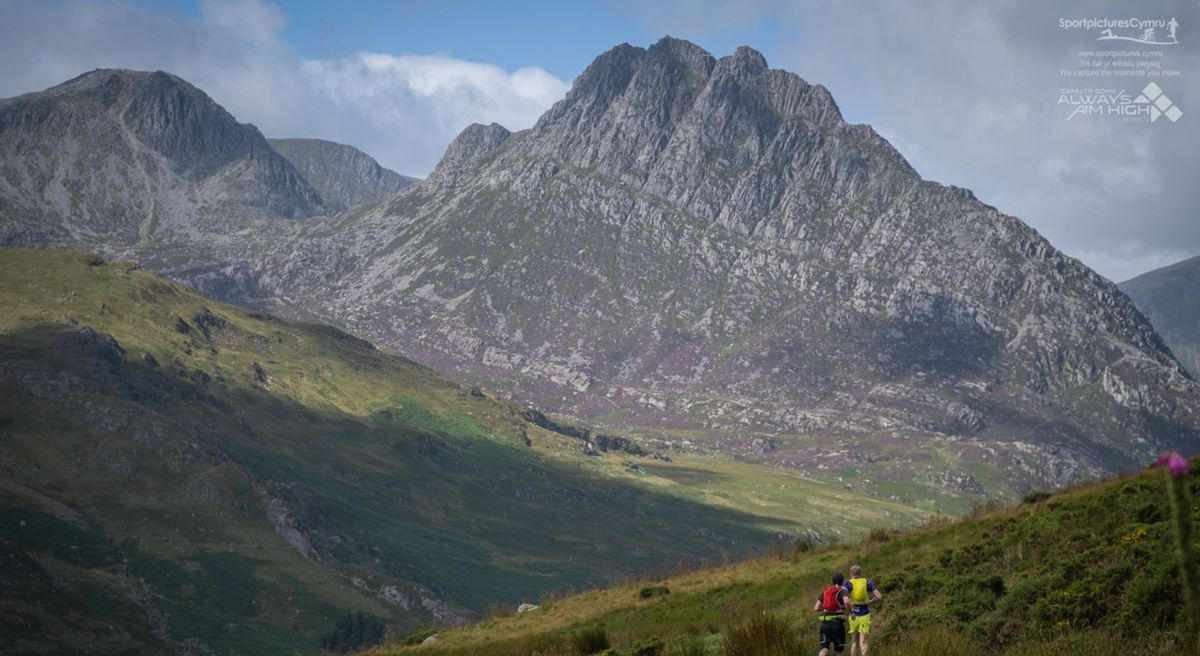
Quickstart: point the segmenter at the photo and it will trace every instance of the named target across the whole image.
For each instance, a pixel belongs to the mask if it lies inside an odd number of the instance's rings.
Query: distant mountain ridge
[[[352,146],[318,139],[292,138],[288,139],[267,139],[271,147],[285,157],[321,195],[326,209],[334,214],[353,206],[381,201],[417,183],[419,179],[401,175],[380,165],[372,157]]]
[[[1119,285],[1122,290],[1129,295],[1151,322],[1175,355],[1191,374],[1193,378],[1200,378],[1200,255],[1138,276]]]
[[[260,221],[303,218],[323,213],[321,197],[252,125],[241,124],[204,93],[179,78],[168,73],[97,69],[47,90],[0,101],[0,210],[5,218],[0,228],[0,245],[80,245],[128,248],[147,243],[186,243],[210,236],[225,236]]]
[[[1114,285],[1058,251],[1026,224],[978,201],[970,191],[925,181],[870,126],[846,124],[827,90],[769,66],[749,47],[719,59],[685,41],[666,38],[647,49],[622,44],[597,58],[566,95],[529,130],[513,133],[495,124],[464,129],[430,177],[386,204],[314,228],[264,260],[243,260],[207,270],[205,284],[234,297],[270,299],[325,317],[460,377],[599,422],[660,432],[663,439],[788,465],[880,493],[909,499],[947,489],[996,493],[1062,483],[1141,463],[1165,445],[1200,449],[1200,395],[1148,322]]]
[[[1024,223],[978,201],[970,191],[923,180],[891,145],[868,126],[847,124],[827,89],[768,66],[761,54],[747,47],[719,59],[687,41],[666,38],[647,48],[620,45],[598,57],[533,128],[514,133],[498,125],[472,125],[459,134],[429,178],[380,203],[309,221],[260,220],[253,231],[199,232],[166,248],[138,245],[120,251],[214,296],[330,321],[465,380],[605,426],[641,431],[671,448],[721,452],[756,462],[774,463],[880,496],[913,501],[950,493],[1006,495],[1135,466],[1163,448],[1200,449],[1200,394],[1147,320],[1114,285],[1060,252]],[[81,237],[103,249],[106,235]]]

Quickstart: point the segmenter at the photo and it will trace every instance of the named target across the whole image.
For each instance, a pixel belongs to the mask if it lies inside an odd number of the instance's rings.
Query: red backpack
[[[824,589],[822,597],[823,610],[828,613],[838,613],[843,611],[844,609],[840,602],[839,595],[843,589],[841,586],[837,586],[831,585]]]

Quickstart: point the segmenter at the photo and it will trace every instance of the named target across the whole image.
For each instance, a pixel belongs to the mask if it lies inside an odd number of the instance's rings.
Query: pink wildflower
[[[1189,460],[1178,453],[1172,452],[1169,457],[1166,466],[1171,476],[1178,477],[1188,474],[1190,470],[1190,464]]]

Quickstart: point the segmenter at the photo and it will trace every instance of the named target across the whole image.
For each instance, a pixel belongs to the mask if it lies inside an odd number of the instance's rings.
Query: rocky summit
[[[416,183],[418,179],[401,175],[382,166],[367,154],[351,146],[318,139],[293,138],[268,140],[271,147],[285,157],[321,195],[326,209],[334,213],[356,205],[381,201]]]
[[[42,92],[0,101],[0,245],[72,245],[115,249],[169,243],[191,246],[204,240],[227,237],[261,219],[292,219],[324,213],[320,196],[286,160],[272,149],[256,128],[239,122],[204,93],[177,77],[164,73],[98,69]]]
[[[248,241],[171,260],[149,247],[127,252],[209,294],[332,322],[466,381],[602,427],[616,427],[655,437],[653,448],[725,453],[745,460],[783,464],[809,475],[896,499],[933,498],[947,491],[997,495],[1079,479],[1144,462],[1163,447],[1200,449],[1200,394],[1148,321],[1116,286],[1056,249],[1026,224],[979,201],[970,191],[925,180],[871,126],[846,123],[827,89],[775,68],[749,47],[719,59],[686,41],[666,38],[646,49],[621,44],[597,58],[533,128],[514,133],[497,124],[465,128],[428,179],[383,202],[349,209],[334,218],[272,222]]]

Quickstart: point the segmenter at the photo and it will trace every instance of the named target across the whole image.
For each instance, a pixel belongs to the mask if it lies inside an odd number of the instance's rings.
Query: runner
[[[849,633],[851,641],[851,656],[868,656],[868,637],[871,621],[870,604],[882,599],[882,594],[873,582],[863,577],[861,566],[855,565],[850,568],[851,579],[844,584],[844,588],[849,594],[850,610],[849,621]]]
[[[819,597],[814,605],[813,610],[817,612],[820,620],[820,656],[828,656],[830,647],[838,654],[844,652],[845,642],[845,620],[846,602],[849,592],[844,586],[844,576],[839,572],[832,575],[832,585],[827,587]]]

